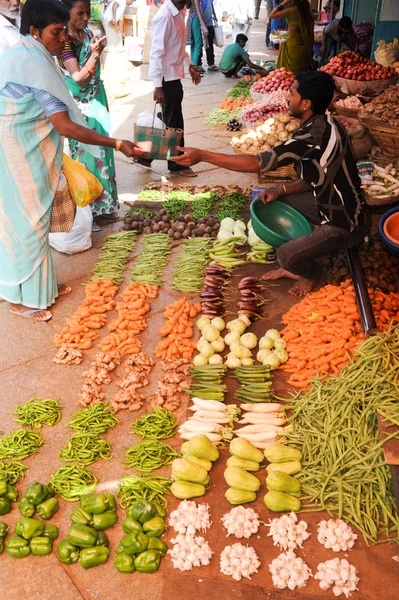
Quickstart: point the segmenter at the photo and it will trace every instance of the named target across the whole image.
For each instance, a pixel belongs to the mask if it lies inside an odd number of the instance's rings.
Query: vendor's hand
[[[282,195],[282,189],[280,188],[270,188],[263,190],[257,197],[265,204],[267,204],[275,200],[280,196]]]
[[[190,64],[189,68],[189,72],[191,77],[194,84],[197,85],[200,83],[201,79],[201,75],[197,68],[192,64]]]
[[[164,103],[164,91],[162,87],[156,87],[154,91],[153,98],[155,103],[162,104]]]
[[[184,154],[177,156],[172,157],[169,159],[181,165],[186,166],[190,166],[195,165],[202,161],[201,150],[193,148],[183,147],[177,147],[178,150],[184,153]]]
[[[122,140],[121,147],[120,145],[119,151],[123,153],[126,156],[132,158],[138,158],[142,156],[145,152],[144,150],[140,148],[137,144],[128,140]]]

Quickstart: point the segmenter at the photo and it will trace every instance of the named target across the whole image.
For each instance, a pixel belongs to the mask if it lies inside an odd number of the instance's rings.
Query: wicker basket
[[[390,126],[381,121],[376,120],[362,112],[359,116],[360,121],[365,129],[366,129],[372,138],[376,145],[382,148],[385,154],[394,157],[399,157],[399,132],[398,128]]]
[[[240,154],[246,154],[255,155],[262,151],[258,148],[257,149],[252,151],[248,149],[249,150],[242,150],[236,147],[231,143],[232,146],[235,153]]]
[[[352,95],[361,94],[371,96],[377,96],[388,87],[396,82],[397,78],[382,80],[364,81],[352,80],[334,76],[337,89],[338,89],[345,94]]]
[[[399,194],[394,195],[387,198],[383,199],[377,198],[370,196],[366,196],[365,194],[365,200],[367,205],[372,206],[379,206],[388,205],[395,202],[399,199]]]
[[[344,107],[338,106],[340,105],[335,104],[335,109],[336,113],[340,116],[357,119],[359,118],[359,113],[362,112],[360,109],[352,109]]]

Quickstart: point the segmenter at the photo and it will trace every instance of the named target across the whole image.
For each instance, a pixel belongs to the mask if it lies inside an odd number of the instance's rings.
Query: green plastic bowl
[[[305,217],[298,211],[287,204],[277,200],[267,204],[263,204],[261,200],[257,198],[252,202],[250,207],[253,230],[260,239],[276,248],[293,239],[307,235],[312,231],[311,226]]]

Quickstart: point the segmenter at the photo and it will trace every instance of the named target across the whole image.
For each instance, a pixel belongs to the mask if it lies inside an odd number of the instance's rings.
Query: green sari
[[[311,65],[313,54],[313,37],[312,33],[307,26],[298,8],[294,5],[284,11],[287,26],[294,26],[300,29],[299,33],[289,36],[282,45],[279,53],[277,65],[278,68],[284,67],[295,74],[309,70]]]
[[[94,216],[109,215],[116,214],[119,208],[115,169],[114,152],[112,148],[100,146],[100,158],[95,158],[77,140],[69,140],[69,145],[72,158],[76,159],[98,178],[104,188],[100,197],[90,205]],[[111,123],[106,92],[103,83],[100,78],[100,64],[98,60],[95,73],[84,88],[74,81],[71,76],[67,75],[65,81],[70,92],[87,121],[87,126],[98,133],[108,135],[111,128]],[[93,34],[87,28],[84,32],[83,45],[69,36],[66,47],[73,47],[80,69],[84,67],[91,55],[90,44]],[[62,54],[63,61],[70,57],[68,52]]]

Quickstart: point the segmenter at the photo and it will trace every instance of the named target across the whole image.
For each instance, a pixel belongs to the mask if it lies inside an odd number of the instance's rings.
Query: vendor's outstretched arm
[[[258,173],[260,169],[259,161],[257,155],[232,155],[219,153],[193,148],[184,147],[178,149],[185,153],[179,156],[172,157],[169,159],[179,164],[186,166],[191,166],[203,162],[207,162],[216,166],[234,171],[253,173]]]

